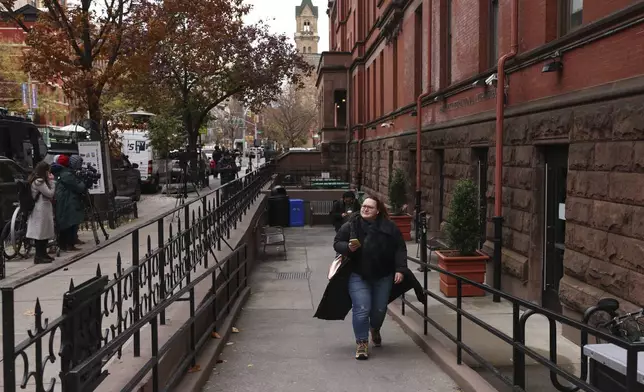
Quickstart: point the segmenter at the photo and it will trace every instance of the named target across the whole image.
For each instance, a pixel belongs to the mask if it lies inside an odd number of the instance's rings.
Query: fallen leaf
[[[238,333],[240,332],[238,328],[234,327],[232,327],[232,332],[234,333]]]
[[[35,311],[31,309],[26,311],[23,314],[27,316],[35,316]]]
[[[253,364],[248,364],[248,367],[253,367]]]
[[[201,370],[200,365],[195,365],[195,366],[189,369],[188,372],[189,373],[193,373],[197,372]]]
[[[211,336],[216,339],[221,339],[221,336],[216,332],[212,332]]]

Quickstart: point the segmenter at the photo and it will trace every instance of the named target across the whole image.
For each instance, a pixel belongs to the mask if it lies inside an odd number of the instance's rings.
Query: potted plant
[[[478,283],[484,283],[486,267],[488,256],[479,251],[480,227],[480,221],[478,203],[478,191],[476,186],[469,178],[458,182],[454,190],[449,213],[445,226],[446,239],[450,250],[436,251],[439,260],[438,264],[440,268],[469,279]],[[457,280],[444,274],[440,274],[440,291],[449,298],[457,295]],[[484,290],[469,284],[462,284],[462,296],[485,296]]]
[[[402,169],[398,168],[394,169],[390,178],[388,191],[389,195],[389,203],[391,208],[390,213],[390,219],[394,222],[401,232],[405,241],[411,241],[411,225],[412,217],[404,211],[407,203],[407,179],[405,173]]]

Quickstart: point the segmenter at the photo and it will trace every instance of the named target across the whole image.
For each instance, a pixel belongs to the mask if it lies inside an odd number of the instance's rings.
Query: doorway
[[[567,189],[566,184],[568,165],[568,146],[550,146],[545,150],[544,213],[545,233],[544,249],[542,306],[559,313],[562,309],[559,299],[559,283],[563,275],[563,263],[565,248],[565,206]]]

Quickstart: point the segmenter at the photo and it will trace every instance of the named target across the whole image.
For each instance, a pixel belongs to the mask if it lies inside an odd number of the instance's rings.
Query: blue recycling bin
[[[290,214],[289,223],[290,227],[303,227],[305,224],[304,200],[300,199],[290,199]]]

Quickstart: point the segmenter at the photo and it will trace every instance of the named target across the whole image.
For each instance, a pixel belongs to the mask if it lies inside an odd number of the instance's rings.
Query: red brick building
[[[644,60],[644,2],[631,0],[517,0],[517,54],[505,65],[505,86],[496,86],[498,58],[511,51],[513,0],[337,0],[328,2],[331,51],[323,53],[318,70],[318,84],[320,93],[323,154],[327,163],[346,168],[361,189],[387,197],[388,173],[396,166],[409,172],[409,201],[412,206],[416,184],[416,99],[422,94],[422,154],[421,174],[422,208],[431,214],[431,229],[437,231],[448,210],[451,192],[457,179],[472,177],[480,186],[484,249],[490,251],[493,232],[496,98],[505,91],[502,188],[503,244],[503,289],[520,296],[568,314],[579,313],[605,295],[616,297],[625,303],[644,305]]]
[[[32,81],[32,85],[29,89],[29,100],[31,100],[31,93],[34,86],[37,91],[38,103],[41,108],[34,108],[34,123],[38,125],[44,125],[63,126],[71,123],[73,119],[71,114],[73,107],[60,86],[52,83],[44,83],[36,81]],[[26,32],[21,28],[0,10],[0,51],[4,45],[10,45],[15,46],[24,45]],[[38,15],[41,11],[30,2],[22,2],[26,4],[16,10],[16,14],[21,17],[26,26],[31,26],[36,22]],[[3,89],[3,91],[9,92],[11,96],[0,96],[0,106],[8,100],[21,100],[21,89],[18,82],[14,89]],[[43,110],[42,106],[46,106],[55,110],[55,112]],[[9,83],[6,81],[0,81],[3,83]]]

